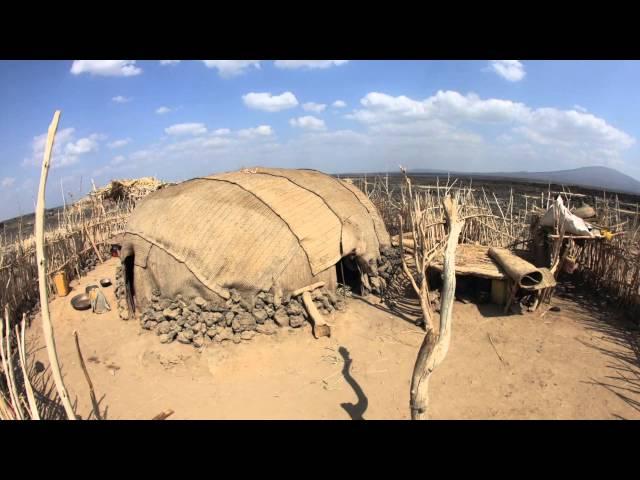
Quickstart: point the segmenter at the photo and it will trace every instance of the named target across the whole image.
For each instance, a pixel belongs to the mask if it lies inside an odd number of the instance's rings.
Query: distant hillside
[[[590,167],[582,167],[574,169],[544,172],[450,172],[452,176],[460,175],[489,178],[506,178],[523,180],[535,182],[550,183],[581,186],[612,191],[640,194],[640,181],[635,179],[612,168],[600,166],[592,166]],[[445,174],[447,171],[422,169],[415,169],[410,172],[416,173]]]

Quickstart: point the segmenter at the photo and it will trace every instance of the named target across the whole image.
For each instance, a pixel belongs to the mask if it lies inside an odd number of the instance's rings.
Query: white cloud
[[[217,69],[220,76],[224,78],[230,78],[245,73],[248,69],[252,68],[260,69],[260,60],[203,60],[204,64],[209,68],[213,68]]]
[[[13,177],[4,177],[0,182],[0,187],[5,188],[11,188],[15,183],[16,179]]]
[[[308,102],[302,105],[303,110],[312,112],[319,113],[325,110],[326,108],[326,104],[320,104],[312,102]]]
[[[70,70],[71,73],[75,75],[86,73],[97,76],[118,76],[122,77],[135,76],[142,73],[142,69],[135,66],[135,60],[74,60]]]
[[[161,60],[160,63],[161,66],[174,66],[180,63],[182,61],[178,60]]]
[[[261,125],[257,127],[239,130],[237,133],[239,137],[259,137],[270,136],[274,134],[272,127],[268,125]]]
[[[165,132],[170,135],[201,135],[206,134],[207,130],[204,124],[200,123],[184,123],[180,124],[176,124],[166,128]]]
[[[571,166],[606,163],[613,164],[621,158],[621,154],[635,143],[635,139],[626,133],[608,124],[605,120],[588,113],[552,108],[531,108],[521,103],[500,99],[483,99],[472,93],[464,95],[454,91],[441,91],[423,100],[417,100],[404,96],[393,96],[377,92],[368,93],[360,102],[363,107],[346,116],[367,126],[372,134],[388,140],[401,138],[408,142],[410,138],[431,142],[433,148],[442,148],[446,145],[446,151],[459,151],[458,160],[467,155],[477,158],[484,152],[502,158],[509,154],[512,163],[524,160],[538,162],[538,169],[546,162],[548,169],[558,168],[564,162],[565,166]],[[464,144],[482,146],[473,151],[465,151]],[[493,151],[500,144],[501,151]],[[490,156],[492,167],[497,168]]]
[[[277,68],[286,69],[323,69],[346,64],[349,61],[345,60],[276,60],[274,63]]]
[[[326,127],[324,120],[311,116],[301,116],[303,117],[294,118],[290,119],[290,123],[293,127],[305,129],[310,130],[324,130]]]
[[[163,136],[158,142],[127,156],[125,161],[110,164],[111,172],[125,169],[128,176],[148,174],[150,168],[164,176],[173,175],[182,179],[218,171],[230,170],[253,165],[318,168],[328,172],[394,170],[398,162],[410,168],[439,168],[462,171],[495,170],[550,170],[598,164],[610,165],[632,174],[632,165],[625,160],[636,140],[602,118],[574,109],[538,108],[503,98],[482,98],[477,95],[452,91],[439,91],[422,99],[373,91],[363,96],[356,109],[346,117],[354,120],[352,129],[330,131],[318,115],[302,113],[286,117],[298,131],[291,130],[280,139],[271,126],[265,125],[237,130],[219,128],[194,136]]]
[[[133,99],[130,97],[119,96],[112,97],[112,101],[116,103],[126,103],[131,101]]]
[[[120,148],[127,145],[131,142],[131,138],[127,138],[125,139],[121,139],[110,142],[107,146],[112,149]]]
[[[522,134],[530,141],[543,145],[549,145],[562,146],[570,148],[590,148],[601,152],[622,150],[630,147],[635,143],[635,139],[626,133],[610,125],[606,121],[591,114],[578,112],[574,110],[561,110],[553,108],[539,108],[531,112],[530,118],[514,131]]]
[[[65,128],[57,132],[55,139],[51,162],[52,168],[68,166],[77,163],[81,156],[98,150],[100,141],[104,140],[106,136],[102,134],[95,133],[85,137],[75,140],[74,136],[75,128]],[[23,166],[40,166],[43,159],[47,133],[44,133],[33,138],[31,147],[32,151],[31,157],[25,158],[22,163]]]
[[[258,163],[266,164],[271,154],[279,149],[274,130],[270,125],[260,125],[253,128],[247,128],[233,131],[226,128],[220,128],[199,136],[189,137],[163,137],[157,142],[127,156],[126,162],[115,164],[111,163],[100,169],[100,173],[104,175],[122,171],[129,177],[149,175],[149,169],[160,173],[164,178],[175,179],[184,179],[202,175],[208,171],[213,172],[222,170],[228,162],[242,162],[246,159],[262,158]]]
[[[234,143],[231,139],[215,136],[207,135],[177,142],[166,146],[162,151],[163,154],[187,154],[198,155],[205,152],[215,151],[219,151]]]
[[[523,104],[506,100],[494,99],[482,100],[476,95],[471,93],[466,96],[454,91],[438,91],[436,94],[424,100],[416,100],[403,96],[393,96],[377,92],[372,92],[366,95],[360,102],[366,109],[356,110],[348,116],[364,123],[378,123],[386,121],[415,121],[421,119],[432,119],[437,118],[453,122],[469,121],[484,122],[490,122],[513,121],[525,118],[529,113],[529,109]]]
[[[344,101],[340,100],[337,100],[331,105],[335,108],[342,108],[346,107],[346,103]]]
[[[293,108],[298,105],[298,101],[294,94],[288,91],[278,95],[273,95],[269,92],[261,93],[252,92],[242,96],[243,102],[250,108],[271,112],[275,112],[287,109]]]
[[[573,106],[573,109],[578,111],[581,112],[586,113],[587,111],[588,110],[584,107],[580,105],[577,104]]]
[[[161,106],[155,110],[155,113],[161,115],[168,113],[172,111],[171,109],[165,106]]]
[[[79,139],[75,142],[71,142],[67,143],[64,150],[66,155],[72,157],[77,157],[81,155],[95,151],[98,149],[98,140],[102,138],[99,134],[93,134],[88,137]]]
[[[117,165],[122,163],[126,161],[126,157],[125,157],[122,155],[118,155],[112,159],[110,163],[113,165]]]
[[[489,68],[508,81],[515,82],[522,80],[526,74],[524,66],[519,60],[494,60],[489,62]]]

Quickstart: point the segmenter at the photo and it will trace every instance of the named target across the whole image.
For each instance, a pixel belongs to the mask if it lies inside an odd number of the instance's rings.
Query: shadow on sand
[[[352,361],[348,351],[345,347],[339,347],[339,352],[343,358],[343,368],[342,373],[345,380],[351,387],[354,391],[358,399],[356,404],[348,403],[342,403],[341,406],[348,414],[352,420],[364,420],[363,415],[368,407],[368,400],[362,389],[355,379],[351,376],[350,369]]]
[[[624,318],[623,312],[609,299],[593,289],[579,285],[563,282],[558,289],[557,297],[569,299],[582,309],[589,312],[589,315],[576,314],[576,321],[583,324],[599,340],[597,344],[581,339],[577,339],[580,343],[609,357],[610,362],[607,366],[611,373],[600,380],[592,377],[582,382],[605,388],[638,412],[640,412],[640,328],[632,322]],[[572,313],[569,305],[565,309],[565,313]],[[613,417],[622,419],[620,415],[612,414]]]

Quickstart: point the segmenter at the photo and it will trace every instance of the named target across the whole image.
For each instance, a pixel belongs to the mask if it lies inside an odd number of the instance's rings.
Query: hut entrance
[[[360,295],[362,291],[361,271],[354,255],[349,255],[342,258],[336,265],[337,279],[338,283],[349,287],[353,293]]]
[[[125,290],[126,297],[128,306],[132,315],[135,311],[135,298],[134,275],[134,262],[135,256],[131,255],[124,259]]]

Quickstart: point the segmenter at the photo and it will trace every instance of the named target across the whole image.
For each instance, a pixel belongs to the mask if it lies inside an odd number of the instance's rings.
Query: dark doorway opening
[[[351,292],[357,295],[362,295],[362,290],[361,271],[354,255],[349,255],[342,258],[336,265],[337,276],[338,284],[345,285],[350,288]]]
[[[135,313],[135,298],[134,275],[134,255],[130,255],[124,259],[125,288],[125,292],[126,298],[130,313],[133,314]]]

